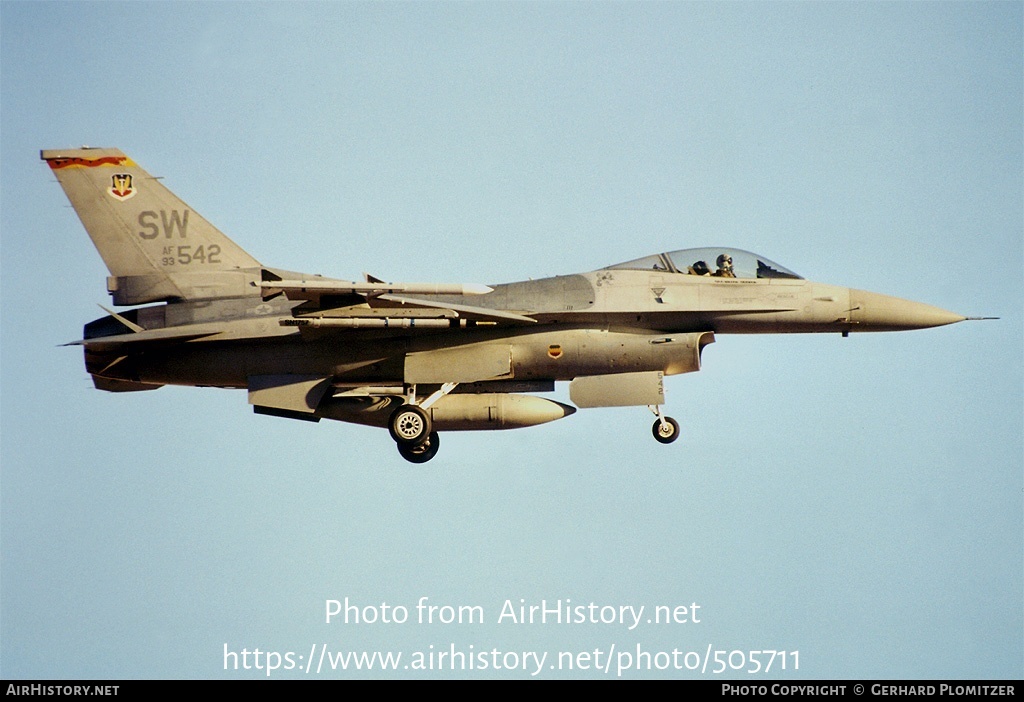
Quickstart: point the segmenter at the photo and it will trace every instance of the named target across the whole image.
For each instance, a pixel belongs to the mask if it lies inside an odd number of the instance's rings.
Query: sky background
[[[0,338],[0,676],[7,678],[259,678],[265,671],[224,669],[224,650],[292,651],[302,667],[311,649],[402,652],[402,667],[419,651],[547,652],[549,666],[560,652],[799,650],[799,667],[765,673],[631,670],[624,677],[736,678],[749,682],[811,678],[1021,678],[1024,674],[1024,499],[1022,3],[26,3],[0,2],[0,231],[2,328]],[[668,447],[654,442],[645,408],[587,410],[548,425],[511,432],[445,433],[439,457],[420,467],[402,461],[386,431],[326,421],[316,425],[254,415],[241,391],[178,388],[120,396],[93,390],[78,347],[66,347],[107,301],[103,265],[38,150],[86,145],[120,148],[266,265],[355,280],[364,270],[389,280],[490,283],[585,271],[660,251],[727,245],[758,252],[812,280],[875,291],[1000,320],[875,335],[718,336],[699,373],[668,379],[666,411],[681,422],[682,438]],[[642,625],[498,623],[504,601],[646,606]],[[407,624],[325,624],[325,600],[347,598],[360,605],[408,607]],[[415,605],[422,596],[434,605],[481,606],[484,623],[417,625]],[[399,671],[321,672],[320,677],[530,677],[530,670]],[[653,606],[700,604],[700,623],[647,625]],[[609,671],[544,669],[539,677],[615,677],[617,658]],[[274,678],[318,677],[279,669]]]

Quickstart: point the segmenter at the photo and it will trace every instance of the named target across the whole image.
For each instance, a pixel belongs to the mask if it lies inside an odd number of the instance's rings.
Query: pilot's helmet
[[[719,255],[716,262],[718,267],[723,269],[727,269],[732,267],[732,258],[728,254],[724,254]]]

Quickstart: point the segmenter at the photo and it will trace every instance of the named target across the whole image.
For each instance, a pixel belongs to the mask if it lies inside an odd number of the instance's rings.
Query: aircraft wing
[[[479,284],[391,283],[365,273],[366,282],[348,281],[324,278],[318,276],[287,278],[264,268],[259,286],[264,300],[283,293],[290,300],[307,300],[319,305],[323,297],[361,297],[373,308],[412,308],[438,310],[444,318],[458,318],[493,324],[529,324],[538,321],[522,314],[485,307],[455,303],[448,300],[433,300],[431,296],[456,296],[485,295],[494,291],[491,287]],[[341,320],[317,323],[313,317],[311,321],[295,320],[282,321],[283,326],[332,326],[340,328],[355,328],[359,326],[356,320],[351,323]]]
[[[283,293],[288,299],[299,300],[317,300],[325,296],[340,296],[359,295],[368,297],[399,293],[421,295],[480,295],[492,292],[492,288],[484,285],[472,284],[398,283],[390,283],[375,281],[361,282],[337,280],[316,277],[308,279],[265,279],[259,283],[264,299]]]
[[[379,306],[374,304],[374,300],[381,300],[394,304],[389,306],[408,306],[420,308],[444,310],[450,310],[456,313],[460,317],[468,319],[498,323],[537,323],[536,319],[528,316],[508,311],[474,306],[450,303],[446,301],[436,301],[420,299],[388,294],[383,294],[370,299],[371,306]]]

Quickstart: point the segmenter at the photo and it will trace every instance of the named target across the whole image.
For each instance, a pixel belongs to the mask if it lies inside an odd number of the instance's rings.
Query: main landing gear
[[[413,445],[399,444],[397,445],[400,455],[409,462],[418,464],[425,463],[430,460],[437,454],[439,447],[439,434],[435,431],[429,433],[428,437],[420,444]]]
[[[389,423],[389,430],[392,437],[400,447],[405,446],[414,446],[427,440],[432,430],[430,417],[424,410],[417,406],[408,404],[400,407],[392,413]]]
[[[679,436],[680,431],[678,422],[674,419],[665,415],[661,411],[660,406],[648,406],[651,410],[658,418],[654,423],[652,427],[652,432],[655,439],[662,444],[668,444],[674,442]]]
[[[411,386],[407,389],[406,402],[395,410],[389,419],[388,428],[401,456],[412,463],[424,463],[430,460],[437,454],[440,442],[438,433],[433,431],[431,419],[427,410],[435,403],[454,389],[458,383],[447,383],[421,402],[417,402],[415,385]]]

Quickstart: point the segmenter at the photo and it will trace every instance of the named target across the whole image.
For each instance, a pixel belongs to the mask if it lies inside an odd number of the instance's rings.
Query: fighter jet
[[[41,156],[57,178],[108,269],[107,288],[114,305],[133,307],[89,322],[79,342],[96,388],[113,392],[147,391],[170,385],[244,389],[256,413],[316,422],[325,418],[389,429],[401,456],[415,464],[431,460],[439,450],[439,432],[521,428],[561,419],[584,407],[647,406],[656,416],[651,433],[664,445],[679,438],[679,423],[663,413],[665,376],[699,371],[702,351],[719,334],[877,332],[933,327],[963,321],[963,316],[928,305],[855,289],[812,282],[763,256],[730,247],[694,248],[654,254],[591,272],[496,285],[387,282],[371,274],[356,282],[276,269],[261,264],[118,149],[42,150]],[[534,395],[552,391],[559,381],[568,381],[572,406]]]

